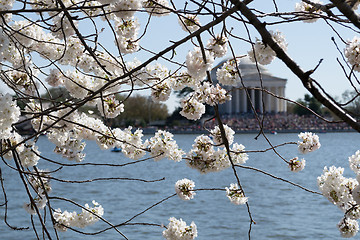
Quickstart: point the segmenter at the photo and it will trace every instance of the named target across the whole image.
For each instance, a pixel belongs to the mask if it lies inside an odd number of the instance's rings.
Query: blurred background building
[[[280,97],[285,97],[285,90],[287,79],[273,76],[264,66],[259,64],[258,66],[247,58],[240,58],[239,68],[242,76],[243,84],[240,81],[237,86],[230,93],[232,96],[232,100],[225,103],[219,106],[220,114],[231,115],[235,115],[252,112],[251,103],[252,102],[256,112],[261,113],[286,113],[287,106],[286,105],[286,101],[275,97],[267,93],[255,88],[262,88]],[[214,82],[217,82],[216,77],[216,71],[229,59],[226,59],[218,64],[211,72],[211,76]],[[233,87],[223,86],[226,90],[230,90]],[[262,84],[260,80],[260,75],[261,73]],[[246,91],[248,92],[248,98]]]

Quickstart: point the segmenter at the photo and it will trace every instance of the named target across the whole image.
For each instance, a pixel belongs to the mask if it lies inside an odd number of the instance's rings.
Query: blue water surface
[[[176,196],[167,200],[132,220],[130,225],[122,226],[118,228],[128,239],[161,239],[164,228],[145,224],[167,225],[170,217],[181,218],[189,224],[193,221],[198,227],[198,240],[248,239],[250,222],[249,210],[255,223],[251,228],[251,239],[257,240],[266,239],[288,240],[295,239],[340,239],[336,225],[344,215],[339,209],[322,196],[308,192],[282,181],[252,170],[238,168],[237,172],[246,194],[249,198],[249,209],[244,205],[232,205],[223,191],[199,191],[193,200],[184,201]],[[224,188],[236,182],[232,168],[216,173],[202,174],[186,166],[185,161],[177,163],[164,159],[158,162],[151,160],[122,167],[98,166],[66,166],[51,175],[55,177],[70,180],[80,180],[111,177],[130,178],[126,180],[99,181],[88,183],[62,183],[55,181],[51,182],[53,190],[51,196],[65,197],[83,205],[95,200],[104,207],[105,213],[103,217],[113,224],[120,224],[165,198],[174,194],[174,185],[177,180],[185,178],[194,180],[197,188]],[[249,153],[249,159],[245,165],[254,167],[301,185],[311,190],[318,191],[316,181],[325,166],[340,166],[345,168],[345,176],[355,178],[354,173],[349,169],[348,158],[359,149],[360,134],[355,133],[319,133],[321,148],[315,152],[304,155],[299,154],[296,145],[287,145],[276,149],[283,158],[289,159],[297,156],[306,159],[306,167],[302,172],[296,173],[291,172],[285,163],[272,151],[261,153]],[[14,231],[4,224],[5,208],[1,206],[0,239],[12,240],[23,239],[36,239],[31,226],[30,216],[22,207],[23,203],[30,201],[26,195],[18,173],[1,163],[1,168],[8,200],[7,222],[16,227],[29,227],[29,230]],[[100,150],[94,142],[88,141],[85,151],[87,156],[84,162],[121,164],[131,161],[124,158],[123,154]],[[256,140],[256,134],[237,134],[234,141],[245,145],[246,150],[263,150],[270,147],[266,139],[261,136]],[[98,235],[83,235],[70,230],[59,233],[59,238],[71,240],[90,239],[125,239],[113,229]],[[65,159],[62,159],[53,152],[54,145],[43,136],[39,140],[37,145],[44,156],[65,163],[72,163]],[[285,142],[294,142],[298,140],[297,134],[279,134],[275,135],[267,135],[271,144],[276,145]],[[174,137],[180,147],[186,151],[190,149],[197,135],[177,135]],[[81,212],[79,208],[63,201],[53,200],[51,204],[53,208]],[[82,230],[88,233],[92,233],[108,227],[106,223],[99,222]],[[54,170],[60,167],[40,159],[38,167],[42,169]],[[151,183],[128,180],[132,178],[151,180],[166,178],[165,180]],[[4,196],[0,193],[0,203],[4,203]],[[39,237],[42,238],[43,234],[39,227]],[[57,239],[52,230],[52,236]]]

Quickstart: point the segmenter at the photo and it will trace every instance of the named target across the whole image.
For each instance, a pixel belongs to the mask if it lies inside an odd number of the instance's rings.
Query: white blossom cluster
[[[194,141],[195,143],[191,146],[193,147],[187,155],[187,163],[191,168],[195,168],[196,169],[202,173],[207,173],[213,171],[218,171],[219,167],[217,156],[220,158],[219,153],[221,152],[215,150],[213,146],[213,142],[210,138],[210,137],[203,135],[199,135]],[[225,151],[220,153],[225,154]]]
[[[220,128],[219,126],[215,126],[215,128],[210,132],[212,139],[213,140],[215,145],[219,146],[223,146],[224,145],[221,133]],[[234,132],[231,128],[224,124],[223,127],[224,127],[225,135],[230,146],[233,143],[234,139],[235,130]]]
[[[121,130],[117,128],[116,129],[112,129],[108,127],[103,125],[101,129],[99,129],[100,133],[96,135],[96,142],[100,149],[105,150],[113,148],[116,145],[118,137],[121,133]]]
[[[360,72],[360,38],[357,36],[353,36],[355,37],[351,40],[348,40],[347,43],[346,47],[344,51],[345,57],[346,57],[348,62],[351,64],[354,71]]]
[[[26,105],[26,112],[30,113],[34,113],[32,114],[28,114],[28,117],[31,118],[31,124],[35,131],[39,131],[44,130],[44,128],[48,126],[52,123],[54,122],[51,117],[47,115],[39,116],[41,112],[43,112],[47,107],[48,106],[44,104],[42,105],[34,101],[31,102]]]
[[[51,69],[49,74],[45,79],[45,80],[49,85],[53,87],[57,87],[64,84],[64,78],[62,73],[57,69]]]
[[[227,52],[227,48],[228,38],[224,36],[220,35],[217,35],[216,37],[210,38],[207,44],[206,48],[213,53],[215,58],[225,57],[223,56],[225,56]]]
[[[303,1],[299,2],[301,3],[296,3],[295,7],[295,11],[297,12],[301,12],[304,14],[300,16],[303,20],[303,22],[310,23],[316,22],[318,19],[317,15],[321,14],[322,12],[323,11],[319,8]],[[310,1],[313,2],[315,4],[322,4],[322,2],[318,0],[314,0]]]
[[[96,129],[95,130],[103,129],[105,126],[102,120],[98,118],[92,117],[92,116],[85,113],[81,113],[81,114],[76,115],[76,117],[73,121],[79,124],[75,125],[73,131],[78,137],[78,139],[96,140],[99,134],[99,133],[96,132],[92,130]]]
[[[49,194],[52,190],[50,183],[49,174],[44,171],[38,171],[38,175],[36,172],[32,172],[32,175],[29,175],[28,178],[29,182],[34,190],[35,190],[37,196],[33,198],[33,204],[32,202],[28,203],[24,203],[23,207],[28,213],[33,215],[37,214],[36,208],[39,210],[44,208],[46,205],[48,201],[45,194]],[[35,204],[36,206],[33,205]]]
[[[217,86],[210,85],[210,87],[206,89],[203,88],[199,88],[203,91],[200,92],[200,90],[198,93],[204,94],[204,98],[206,103],[211,106],[215,106],[217,104],[222,104],[226,102],[231,100],[231,95],[227,93],[227,91],[218,84],[215,85]],[[205,86],[205,84],[202,85]]]
[[[181,72],[173,76],[172,87],[172,89],[176,91],[181,90],[186,87],[195,88],[196,86],[197,81],[193,78],[186,72]]]
[[[54,128],[63,128],[63,130],[67,130],[71,131],[75,127],[74,123],[78,117],[78,112],[74,112],[72,115],[68,113],[73,109],[66,107],[68,108],[62,108],[57,111],[53,111],[49,114],[43,114],[44,111],[49,111],[49,109],[52,106],[47,104],[41,104],[33,101],[28,103],[26,107],[26,112],[28,112],[28,118],[32,118],[31,123],[34,129],[38,131],[43,131],[48,128],[52,126]]]
[[[0,139],[2,154],[1,152],[1,157],[3,157],[8,160],[12,159],[13,157],[12,150],[11,152],[11,147],[12,147],[16,145],[18,146],[14,149],[18,152],[20,152],[24,150],[24,144],[19,144],[23,139],[23,137],[19,134],[16,132],[14,131],[10,133],[10,135],[3,135],[1,139]]]
[[[64,85],[67,90],[68,90],[70,95],[75,98],[82,99],[86,97],[89,91],[91,82],[89,81],[88,80],[87,76],[83,74],[79,71],[75,70],[76,71],[68,71],[67,73],[68,77],[64,81]]]
[[[45,193],[50,193],[52,190],[52,188],[50,184],[50,174],[47,172],[43,170],[38,170],[38,172],[32,172],[33,174],[28,177],[30,183],[37,193],[41,195],[45,196]]]
[[[80,162],[84,159],[85,155],[83,151],[86,145],[83,139],[96,140],[96,135],[94,131],[88,129],[99,129],[104,125],[101,121],[87,116],[85,113],[79,114],[74,113],[55,124],[55,122],[59,118],[68,113],[69,109],[64,109],[60,111],[53,112],[51,116],[44,115],[41,117],[35,117],[33,114],[32,124],[35,130],[42,130],[54,124],[54,127],[48,130],[46,136],[55,146],[54,152],[55,152],[70,160],[74,160]],[[35,102],[28,104],[29,112],[38,113],[46,109],[45,105],[40,106],[40,105]],[[80,126],[87,126],[90,128],[85,128]],[[78,123],[78,125],[73,123]]]
[[[66,39],[66,44],[61,41],[61,45],[59,46],[58,47],[59,54],[63,54],[63,55],[60,60],[59,58],[59,63],[66,65],[76,66],[76,64],[78,64],[83,65],[82,61],[86,61],[87,55],[84,54],[84,48],[81,43],[80,39],[79,39],[75,37],[70,37]]]
[[[42,29],[37,25],[27,20],[22,20],[20,21],[15,21],[13,25],[12,26],[13,30],[16,32],[15,36],[16,40],[28,48],[32,47],[35,43],[34,39],[41,39]]]
[[[105,125],[102,120],[92,117],[84,113],[79,114],[75,113],[56,124],[56,128],[52,128],[47,131],[47,137],[55,146],[54,152],[58,153],[69,160],[79,162],[84,161],[85,155],[84,151],[86,144],[84,140],[95,140],[98,145],[101,149],[110,149],[116,146],[122,149],[122,153],[127,157],[134,159],[138,159],[146,154],[145,150],[149,144],[148,142],[143,142],[142,139],[143,135],[140,129],[133,131],[131,127],[122,130],[118,128],[112,129]],[[35,129],[40,129],[39,123],[42,122],[43,126],[42,128],[54,123],[55,120],[67,113],[68,110],[64,109],[63,112],[59,111],[51,117],[34,118],[32,122]],[[35,104],[29,104],[33,112],[37,112],[41,110],[39,105]],[[176,158],[176,156],[181,160],[177,155],[181,151],[177,151],[170,154],[172,158]],[[20,141],[21,137],[17,135],[14,135],[14,143]],[[174,140],[171,144],[175,144]]]
[[[16,0],[3,0],[5,1],[1,1],[0,4],[0,9],[3,11],[11,9],[15,1]]]
[[[147,79],[148,73],[147,75],[146,69],[147,68],[143,67],[141,69],[133,73],[131,77],[129,79],[129,83],[136,85],[141,87],[142,86],[148,82]],[[128,71],[132,71],[133,70],[142,64],[142,62],[135,57],[132,61],[127,61],[126,64],[126,68]],[[125,73],[127,73],[126,70]]]
[[[73,227],[84,228],[88,226],[93,224],[99,220],[99,217],[103,217],[104,211],[103,207],[93,200],[92,202],[94,206],[91,207],[87,204],[86,203],[81,213],[71,212],[66,211],[62,212],[61,209],[56,209],[53,213],[54,220],[56,221],[55,228],[60,231],[67,231],[68,226],[69,227]]]
[[[168,80],[162,80],[164,81],[159,81],[155,84],[152,86],[151,93],[152,99],[155,102],[165,101],[169,99],[171,92],[171,82]]]
[[[146,149],[150,146],[148,141],[143,142],[142,138],[143,136],[142,130],[140,129],[133,130],[131,126],[122,130],[118,128],[112,129],[105,126],[102,122],[97,119],[86,116],[83,121],[93,121],[87,126],[91,126],[91,129],[98,129],[101,133],[95,133],[88,130],[80,128],[78,132],[83,134],[79,136],[85,139],[96,140],[98,146],[102,149],[110,149],[116,147],[122,149],[122,154],[131,159],[137,160],[146,154],[145,148]],[[89,132],[86,134],[82,133]]]
[[[47,203],[47,200],[45,196],[38,196],[34,198],[33,197],[34,204],[30,202],[31,203],[25,203],[24,202],[23,207],[29,214],[33,215],[35,215],[37,214],[36,207],[38,210],[43,209],[44,209]],[[33,205],[35,204],[36,206]]]
[[[360,175],[360,152],[358,149],[355,154],[349,157],[349,162],[351,170],[353,170],[354,171],[356,175]]]
[[[20,153],[19,151],[19,157],[20,161],[24,168],[25,167],[31,167],[36,166],[40,158],[40,151],[39,153],[38,148],[33,141],[27,141],[24,145],[24,147]]]
[[[52,17],[53,25],[51,28],[52,32],[53,35],[61,39],[69,37],[75,33],[75,32],[70,23],[70,22],[63,13],[57,13],[51,12],[48,14]],[[31,1],[31,5],[33,9],[41,9],[54,8],[58,7],[56,1],[48,0],[33,0]],[[73,1],[63,1],[63,3],[66,7],[70,7],[75,6],[73,5],[79,3],[82,1],[75,0]],[[88,9],[84,11],[90,15],[93,15],[100,12],[99,8],[97,11],[93,9]],[[96,1],[91,2],[93,3],[84,3],[84,5],[91,6],[100,5],[100,3]],[[73,21],[76,26],[78,26],[77,21]]]
[[[180,114],[190,120],[197,120],[201,118],[201,117],[205,112],[205,105],[200,102],[195,98],[191,96],[187,97],[189,98],[182,99],[180,105],[182,109],[180,112]]]
[[[183,77],[183,75],[170,74],[170,71],[163,65],[157,63],[152,65],[150,64],[143,68],[139,71],[133,74],[129,82],[137,85],[142,87],[142,86],[146,85],[151,88],[151,96],[153,101],[156,102],[166,101],[170,96],[172,90],[176,80]],[[126,63],[130,71],[142,63],[138,60],[134,58],[134,61]],[[184,84],[178,83],[177,91],[185,87],[187,83],[184,82]]]
[[[27,70],[31,71],[31,74],[28,74],[24,71],[19,71],[15,70],[7,72],[7,77],[10,77],[12,83],[15,84],[18,89],[20,89],[26,93],[26,94],[34,96],[34,95],[39,87],[39,82],[33,78],[37,75],[37,70],[34,69],[32,65],[28,65],[29,69]],[[9,81],[3,79],[5,83]]]
[[[140,25],[137,18],[131,18],[127,20],[119,18],[115,18],[114,21],[116,33],[119,35],[117,36],[124,37],[130,39],[135,39],[137,36],[140,26]]]
[[[0,59],[3,60],[4,60],[4,58],[3,53],[7,51],[7,49],[11,46],[9,46],[10,44],[8,36],[2,31],[0,31]]]
[[[195,86],[195,91],[185,98],[181,100],[181,106],[182,110],[181,110],[180,114],[190,120],[196,120],[200,119],[205,112],[205,103],[211,106],[215,106],[217,104],[222,104],[227,101],[231,100],[231,95],[227,93],[225,89],[224,89],[218,84],[214,86],[207,82],[204,82]]]
[[[195,239],[197,236],[197,227],[194,222],[191,222],[190,226],[185,224],[187,223],[180,218],[179,220],[173,217],[172,216],[169,220],[169,224],[167,225],[167,229],[163,231],[163,237],[168,240],[188,240]]]
[[[178,162],[182,160],[182,155],[183,157],[184,153],[178,146],[173,138],[173,134],[170,133],[166,131],[160,130],[159,130],[155,133],[154,137],[150,138],[149,142],[148,143],[148,147],[152,156],[155,160],[159,160],[163,158],[167,158],[176,162]]]
[[[1,137],[0,135],[1,152],[0,156],[5,158],[5,159],[9,160],[13,158],[13,153],[11,149],[13,146],[18,145],[15,149],[17,154],[17,158],[20,162],[22,167],[27,168],[32,167],[37,165],[40,158],[40,152],[34,142],[29,140],[24,143],[20,144],[24,138],[15,131],[12,131],[7,134],[5,132]]]
[[[168,1],[166,0],[147,0],[143,2],[143,7],[147,10],[149,14],[160,17],[161,16],[165,16],[170,14],[170,9],[169,11],[170,6]]]
[[[119,102],[114,94],[106,96],[102,99],[98,100],[97,105],[97,107],[102,116],[106,117],[107,118],[114,118],[121,114],[120,113],[124,112],[124,104]]]
[[[354,189],[359,183],[354,179],[350,179],[343,176],[344,169],[339,167],[339,169],[332,165],[329,169],[325,167],[321,176],[317,178],[319,188],[323,195],[328,198],[329,201],[336,205],[341,209],[346,210],[349,202],[353,201],[353,198],[351,194]]]
[[[236,205],[241,205],[247,203],[248,199],[248,197],[245,197],[244,193],[239,187],[237,183],[232,183],[229,188],[227,187],[225,187],[226,192],[226,196],[228,197],[231,202],[232,203]]]
[[[125,54],[128,53],[132,53],[138,51],[139,48],[138,33],[140,26],[138,22],[137,18],[133,17],[129,19],[117,18],[116,17],[114,21],[115,23],[115,28],[117,36],[116,42],[118,45],[121,52]],[[125,1],[128,2],[137,2],[135,1]],[[131,10],[126,12],[131,13]]]
[[[189,51],[186,57],[186,65],[189,75],[198,80],[203,80],[206,76],[206,72],[211,70],[212,65],[214,61],[214,54],[208,50],[204,49],[204,55],[199,47],[195,47],[193,51]]]
[[[143,130],[139,129],[138,129],[133,132],[131,127],[128,127],[122,131],[122,135],[119,136],[120,139],[123,139],[124,142],[119,142],[115,145],[121,149],[122,149],[122,153],[128,158],[136,160],[142,157],[146,154],[145,148],[147,144],[146,141],[144,144],[142,141],[143,134]]]
[[[232,146],[231,152],[230,155],[233,162],[237,164],[243,164],[248,160],[248,156],[247,153],[244,153],[245,149],[245,146],[241,144],[235,143]]]
[[[2,95],[0,92],[0,107],[1,105],[0,112],[0,139],[6,139],[10,137],[12,128],[11,126],[19,120],[20,114],[20,108],[17,106],[16,101],[13,101],[11,95],[7,93],[8,94]]]
[[[236,59],[230,59],[223,64],[221,68],[218,68],[216,73],[217,79],[221,84],[231,86],[237,86],[240,82],[240,76],[239,74],[240,70],[238,67],[238,63]]]
[[[179,23],[183,30],[187,32],[194,32],[200,28],[200,22],[197,16],[196,15],[192,15],[188,14],[184,16],[179,16]]]
[[[216,145],[212,139],[209,136],[201,135],[195,139],[191,149],[186,156],[187,164],[190,167],[196,169],[201,173],[206,173],[211,172],[220,171],[227,168],[232,166],[225,148],[217,148],[213,147]],[[233,164],[241,164],[245,163],[248,159],[248,154],[244,153],[245,147],[241,144],[234,143],[230,149],[230,154]],[[232,144],[233,140],[233,131],[229,128],[226,132],[226,136],[229,140],[229,144]],[[217,130],[212,130],[217,133]]]
[[[142,7],[142,0],[130,0],[132,1],[126,0],[118,0],[116,1],[110,1],[110,9],[116,16],[117,17],[122,19],[127,20],[132,18],[136,11],[140,10]],[[104,3],[108,3],[108,0],[101,0],[98,2]]]
[[[298,141],[298,148],[300,152],[300,153],[304,154],[315,151],[321,147],[321,145],[319,141],[319,137],[317,135],[310,132],[303,132],[298,135],[301,141]]]
[[[319,188],[322,194],[331,202],[335,205],[339,207],[344,213],[344,218],[338,223],[338,227],[342,237],[348,238],[356,235],[359,229],[358,222],[355,220],[360,219],[360,187],[359,183],[360,177],[358,167],[358,162],[360,151],[357,152],[349,158],[350,167],[357,175],[356,179],[343,177],[344,169],[340,167],[331,166],[330,168],[325,167],[322,175],[317,178]]]
[[[289,163],[288,167],[289,165],[290,170],[294,172],[298,172],[304,169],[306,164],[306,161],[303,159],[299,160],[298,157],[294,157],[296,158],[290,159]]]
[[[52,34],[56,37],[63,40],[75,35],[75,31],[72,26],[71,23],[67,17],[62,13],[61,14],[53,15],[52,22],[53,20],[53,25],[51,28]],[[73,22],[76,27],[78,27],[78,23],[77,21]]]
[[[86,143],[77,135],[73,132],[69,132],[53,129],[50,131],[48,131],[47,136],[50,141],[56,145],[54,152],[62,155],[62,157],[66,158],[69,160],[73,160],[77,162],[82,162],[85,157],[85,153],[83,153],[84,148],[85,150]]]
[[[264,44],[262,40],[256,38],[256,40],[254,44],[252,49],[248,52],[249,57],[251,61],[256,62],[256,61],[261,64],[264,65],[270,64],[275,58],[276,57],[276,53],[272,50],[270,46]],[[269,31],[272,36],[273,40],[285,51],[287,50],[287,44],[284,37],[281,32],[277,31],[276,32],[269,30],[271,31]]]
[[[337,225],[337,226],[339,229],[341,236],[345,238],[350,238],[355,236],[359,230],[359,225],[357,221],[357,220],[352,219],[348,218],[343,218]]]
[[[175,184],[175,190],[178,196],[183,200],[188,200],[193,199],[196,194],[193,190],[195,186],[195,185],[194,181],[184,178],[185,179],[178,180]]]

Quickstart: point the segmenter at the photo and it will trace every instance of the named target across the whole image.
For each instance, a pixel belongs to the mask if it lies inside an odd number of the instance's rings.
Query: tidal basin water
[[[53,174],[54,177],[70,180],[80,180],[105,177],[139,178],[149,180],[165,178],[163,181],[150,183],[123,180],[105,181],[77,184],[51,182],[53,190],[50,196],[59,196],[68,198],[81,204],[90,203],[94,199],[102,205],[105,212],[103,217],[114,224],[122,223],[152,205],[174,193],[174,183],[180,179],[186,178],[194,180],[197,188],[224,188],[236,182],[231,169],[215,173],[201,174],[187,166],[184,160],[178,163],[164,159],[157,162],[152,160],[123,167],[90,166],[72,167],[68,166]],[[289,184],[252,170],[238,168],[238,173],[245,192],[249,199],[250,210],[256,224],[252,226],[251,235],[254,240],[271,239],[283,240],[298,239],[341,239],[336,226],[344,213],[322,196],[310,193]],[[248,239],[249,219],[246,205],[232,205],[223,191],[199,191],[193,200],[185,201],[175,196],[134,219],[129,223],[151,223],[167,225],[170,217],[181,218],[189,224],[194,221],[198,229],[198,240]],[[312,190],[318,191],[316,181],[325,166],[340,166],[345,168],[345,177],[356,177],[349,167],[347,158],[360,149],[360,133],[319,133],[321,148],[315,152],[304,155],[299,154],[296,145],[290,145],[278,148],[278,152],[288,159],[298,156],[306,159],[306,168],[301,172],[292,174],[285,163],[271,151],[264,153],[249,153],[249,159],[245,165],[258,168],[301,185]],[[1,164],[8,201],[8,223],[18,227],[30,227],[31,230],[13,231],[4,224],[4,207],[1,207],[0,240],[36,239],[31,228],[30,216],[21,206],[28,201],[17,173]],[[129,162],[122,154],[109,151],[101,151],[94,142],[87,142],[85,162],[101,163],[108,162],[119,164]],[[118,228],[129,239],[162,239],[163,228],[155,226],[129,225]],[[256,134],[236,134],[235,141],[244,145],[247,150],[260,150],[270,147],[262,137],[255,141]],[[59,233],[60,239],[76,240],[85,239],[125,239],[113,230],[94,236],[85,236],[69,231]],[[58,160],[64,163],[70,163],[51,152],[55,146],[47,141],[46,137],[41,137],[37,145],[44,156]],[[274,145],[298,140],[297,134],[267,135]],[[196,135],[176,135],[175,138],[184,150],[189,150]],[[64,210],[81,212],[79,208],[64,202],[52,200],[52,207]],[[106,223],[99,222],[82,230],[86,232],[95,232],[107,227]],[[55,166],[41,159],[37,167],[41,169],[55,170]],[[4,203],[4,197],[0,193],[0,203]]]

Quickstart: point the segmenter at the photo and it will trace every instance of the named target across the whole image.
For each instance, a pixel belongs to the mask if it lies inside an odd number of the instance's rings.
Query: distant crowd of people
[[[230,127],[237,132],[255,131],[260,130],[262,125],[265,131],[288,132],[312,131],[312,132],[335,131],[350,131],[353,129],[344,122],[336,121],[330,117],[325,117],[326,121],[314,115],[307,115],[301,116],[294,114],[272,114],[258,115],[258,119],[253,116],[255,115],[245,114],[244,115],[232,116],[222,116],[222,122]],[[204,129],[203,126],[210,130],[217,125],[216,119],[212,119],[212,120],[204,122],[204,124],[196,124],[188,126],[182,126],[174,127],[173,130],[184,131],[200,131]]]

